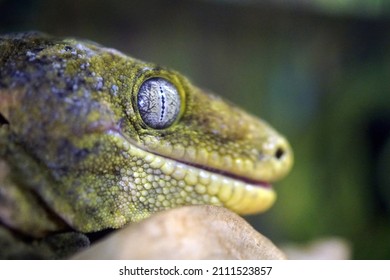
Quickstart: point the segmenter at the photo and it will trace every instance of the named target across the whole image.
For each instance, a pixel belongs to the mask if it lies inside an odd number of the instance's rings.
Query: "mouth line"
[[[247,177],[241,176],[229,171],[223,170],[200,164],[185,161],[175,158],[168,156],[162,155],[159,153],[149,149],[145,147],[139,147],[139,145],[124,135],[120,129],[109,129],[118,133],[129,143],[143,150],[147,150],[149,153],[175,161],[184,165],[189,166],[215,174],[226,177],[230,179],[240,181],[246,184],[252,185],[253,187],[266,189],[271,190],[273,186],[269,182],[258,180],[252,179]]]
[[[223,170],[199,164],[183,161],[174,158],[168,157],[166,158],[179,162],[183,164],[197,168],[201,170],[204,170],[208,172],[220,175],[231,179],[240,181],[244,183],[252,185],[256,187],[268,189],[269,189],[273,188],[271,184],[265,181],[256,180],[246,177],[241,176],[228,171]]]

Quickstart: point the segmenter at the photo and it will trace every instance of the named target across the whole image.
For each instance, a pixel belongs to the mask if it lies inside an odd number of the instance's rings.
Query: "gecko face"
[[[115,50],[71,39],[57,39],[38,33],[28,33],[0,37],[0,57],[3,62],[0,78],[0,112],[5,121],[0,130],[0,156],[10,167],[9,185],[23,193],[34,193],[47,208],[73,228],[86,232],[119,227],[129,222],[142,219],[157,211],[192,204],[208,204],[224,206],[240,214],[260,213],[273,205],[276,196],[271,184],[285,176],[291,168],[293,160],[292,152],[287,140],[266,123],[215,95],[199,89],[177,72],[131,58]],[[22,205],[30,203],[26,198]],[[22,222],[12,227],[21,227]],[[10,195],[8,200],[17,199]]]

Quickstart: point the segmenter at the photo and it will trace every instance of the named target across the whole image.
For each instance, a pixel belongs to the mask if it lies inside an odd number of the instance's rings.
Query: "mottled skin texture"
[[[0,168],[0,218],[2,223],[25,234],[39,236],[69,227],[82,232],[91,232],[109,228],[118,228],[129,222],[141,220],[156,211],[191,204],[210,204],[224,206],[242,214],[265,211],[273,204],[275,194],[269,183],[280,179],[288,173],[292,164],[292,153],[286,140],[267,124],[218,97],[197,88],[179,73],[131,58],[115,50],[106,48],[90,42],[55,38],[39,33],[25,33],[0,36]],[[163,77],[176,86],[181,98],[180,114],[173,124],[163,129],[152,129],[143,122],[137,107],[137,92],[143,82],[151,77]]]

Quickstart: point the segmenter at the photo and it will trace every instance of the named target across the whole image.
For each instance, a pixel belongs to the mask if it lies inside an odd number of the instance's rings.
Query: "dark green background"
[[[390,181],[389,177],[390,155],[390,8],[388,1],[330,1],[287,1],[199,1],[136,1],[48,0],[12,1],[0,0],[0,32],[39,30],[56,35],[86,38],[120,50],[141,59],[158,63],[178,70],[190,77],[194,83],[224,96],[252,113],[264,118],[289,138],[295,152],[296,164],[291,174],[276,186],[279,197],[275,206],[266,214],[247,218],[254,226],[277,243],[294,242],[303,243],[323,237],[334,236],[345,238],[352,245],[353,259],[390,259]]]

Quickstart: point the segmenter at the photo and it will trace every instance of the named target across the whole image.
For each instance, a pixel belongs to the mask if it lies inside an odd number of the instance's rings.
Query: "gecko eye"
[[[163,78],[157,77],[155,78],[151,78],[143,82],[138,92],[137,103],[139,112],[143,121],[149,126],[156,129],[161,129],[169,127],[177,118],[181,107],[181,100],[177,88],[171,83]]]

